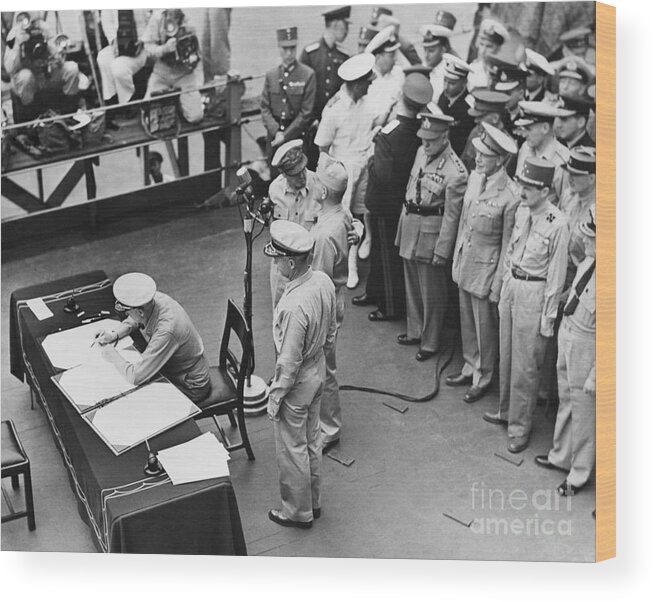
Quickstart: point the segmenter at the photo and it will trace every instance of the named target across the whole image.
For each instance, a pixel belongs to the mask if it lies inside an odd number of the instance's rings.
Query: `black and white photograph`
[[[597,555],[596,441],[596,196],[597,128],[597,5],[593,2],[549,2],[196,7],[187,3],[177,7],[20,10],[2,11],[2,359],[2,551],[384,559],[596,562]]]

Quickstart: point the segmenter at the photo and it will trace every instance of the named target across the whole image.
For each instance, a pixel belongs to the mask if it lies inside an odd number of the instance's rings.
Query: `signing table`
[[[109,310],[112,318],[121,319],[115,312],[111,282],[102,271],[95,271],[48,283],[18,290],[12,294],[10,312],[10,357],[12,374],[28,384],[47,417],[55,441],[67,469],[72,488],[78,499],[78,512],[89,526],[96,547],[104,552],[247,555],[236,498],[229,477],[173,486],[167,475],[148,477],[143,472],[148,453],[144,443],[118,456],[111,451],[61,393],[50,378],[56,372],[40,344],[47,334],[79,326],[84,317],[97,315],[102,310]],[[191,418],[152,439],[149,446],[155,451],[185,442],[198,436],[201,432]],[[40,321],[27,305],[26,300],[42,297],[53,316]],[[71,293],[84,313],[81,317],[63,311]]]

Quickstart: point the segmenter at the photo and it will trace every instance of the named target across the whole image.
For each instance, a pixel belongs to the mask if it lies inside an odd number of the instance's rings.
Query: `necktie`
[[[590,266],[580,279],[574,289],[574,294],[567,302],[562,313],[566,316],[572,315],[576,309],[579,303],[580,296],[584,290],[592,276],[595,269],[595,259]]]

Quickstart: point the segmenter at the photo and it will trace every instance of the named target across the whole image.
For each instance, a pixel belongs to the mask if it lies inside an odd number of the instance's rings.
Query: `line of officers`
[[[474,157],[470,169],[453,147],[458,120],[433,103],[434,87],[421,70],[406,73],[390,118],[382,128],[376,127],[378,105],[368,103],[380,52],[396,52],[399,42],[391,29],[377,33],[369,50],[343,61],[336,71],[343,82],[334,101],[325,105],[314,140],[321,152],[316,173],[309,168],[305,142],[299,135],[276,146],[270,165],[280,173],[269,188],[275,219],[266,253],[272,257],[271,286],[274,309],[273,330],[277,359],[268,406],[269,417],[274,421],[282,508],[269,511],[269,518],[280,525],[309,528],[320,515],[320,455],[340,443],[342,424],[336,372],[336,337],[343,318],[349,254],[362,238],[355,215],[368,211],[367,234],[371,239],[370,273],[365,293],[353,298],[354,305],[378,305],[368,316],[371,321],[406,318],[406,331],[397,337],[397,344],[419,347],[415,358],[422,362],[436,355],[444,345],[447,313],[457,294],[464,366],[446,378],[446,385],[467,387],[463,399],[469,404],[483,398],[498,370],[500,392],[498,409],[484,414],[484,420],[506,428],[509,452],[518,454],[528,448],[538,393],[557,374],[559,408],[551,450],[534,458],[538,465],[567,473],[557,492],[571,496],[588,482],[595,462],[595,187],[596,153],[586,128],[594,100],[581,93],[565,93],[553,100],[518,100],[516,116],[510,115],[509,95],[496,89],[476,89],[467,113],[477,121],[467,136]],[[445,88],[454,83],[466,88],[472,69],[465,61],[447,53],[444,68]],[[491,84],[525,80],[526,66],[513,63],[500,68]],[[533,62],[550,71],[549,61],[533,52]],[[562,142],[557,139],[556,131],[576,130]],[[293,37],[292,27],[280,32],[280,37]],[[524,139],[519,148],[513,134],[519,132]],[[479,119],[494,114],[498,120]]]

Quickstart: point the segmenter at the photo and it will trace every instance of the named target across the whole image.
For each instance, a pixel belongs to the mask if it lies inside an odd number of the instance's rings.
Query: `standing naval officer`
[[[394,320],[403,317],[406,311],[403,264],[394,243],[410,172],[420,143],[417,133],[420,123],[416,116],[432,98],[433,90],[426,76],[411,72],[405,80],[395,119],[382,129],[375,138],[374,152],[368,166],[368,182],[365,203],[370,214],[371,242],[370,270],[365,294],[352,298],[355,305],[377,304],[377,308],[368,315],[370,321]]]
[[[553,337],[560,296],[563,292],[567,263],[567,249],[569,230],[566,217],[548,201],[555,170],[554,163],[538,157],[526,157],[517,178],[521,186],[520,205],[516,213],[515,224],[505,258],[503,282],[499,304],[500,326],[500,398],[497,412],[486,412],[483,419],[494,424],[508,425],[509,451],[517,454],[528,447],[532,426],[532,420],[540,382],[540,372],[549,338]]]
[[[316,92],[313,110],[313,119],[320,121],[324,107],[330,99],[340,88],[343,82],[338,73],[339,67],[351,56],[342,45],[348,33],[351,6],[344,6],[321,13],[325,20],[325,29],[321,39],[306,46],[301,54],[300,62],[311,68],[316,73]],[[308,152],[309,169],[314,170],[317,164],[319,151],[316,146],[310,145]]]
[[[267,72],[261,97],[261,110],[262,120],[266,130],[270,157],[285,142],[303,137],[313,120],[313,113],[316,91],[316,78],[312,69],[296,60],[296,53],[298,32],[296,27],[287,27],[277,30],[277,37],[282,63],[277,67]]]
[[[433,102],[437,102],[444,88],[444,83],[445,63],[443,59],[445,54],[452,54],[449,38],[452,36],[452,30],[443,25],[431,24],[421,25],[419,30],[423,38],[422,45],[424,50],[425,60],[425,65],[431,68],[430,78],[430,82],[433,88]]]
[[[274,258],[277,267],[289,282],[274,312],[273,323],[273,336],[277,357],[274,377],[271,386],[268,403],[268,415],[274,425],[281,508],[268,511],[269,519],[283,526],[293,526],[305,529],[311,528],[314,518],[320,518],[320,471],[321,465],[320,402],[326,374],[325,353],[334,342],[336,334],[336,303],[333,283],[326,274],[312,269],[309,258],[314,242],[311,234],[299,225],[281,219],[270,226],[271,241],[264,249],[265,254]]]
[[[454,121],[450,131],[450,142],[457,155],[461,157],[470,133],[475,125],[475,119],[469,112],[470,105],[466,102],[467,92],[467,78],[471,69],[465,61],[451,54],[445,54],[443,58],[445,64],[444,81],[444,89],[438,100],[437,105],[444,114],[452,116]]]
[[[506,171],[505,165],[509,156],[517,153],[517,147],[510,135],[484,122],[481,136],[473,141],[477,151],[475,171],[470,174],[464,199],[453,261],[453,279],[459,288],[459,301],[461,324],[462,349],[464,365],[460,373],[446,377],[446,384],[452,386],[471,385],[464,396],[464,401],[472,404],[484,395],[492,380],[497,358],[498,336],[498,305],[502,283],[504,258],[513,228],[518,199],[515,188]]]
[[[338,383],[336,375],[337,369],[336,352],[338,332],[343,322],[345,305],[344,298],[345,287],[348,276],[349,233],[353,226],[352,216],[343,206],[342,199],[347,186],[348,176],[345,166],[325,153],[321,153],[316,174],[319,182],[318,201],[321,207],[317,220],[311,231],[315,242],[312,263],[312,268],[328,275],[334,284],[336,300],[336,333],[332,344],[326,350],[326,378],[321,400],[320,416],[323,450],[323,454],[340,441],[342,423]]]
[[[116,310],[127,313],[127,318],[113,331],[99,331],[96,336],[104,358],[115,366],[128,382],[139,386],[161,371],[167,377],[194,402],[200,402],[208,396],[211,390],[209,369],[204,353],[204,345],[198,333],[184,309],[172,298],[157,290],[156,283],[150,276],[140,273],[127,273],[118,278],[113,285],[113,292],[116,299]],[[147,345],[138,363],[128,362],[120,355],[112,344],[138,329],[147,341]]]
[[[375,6],[372,9],[370,20],[371,25],[379,30],[388,25],[394,25],[396,34],[400,43],[399,51],[407,62],[411,65],[421,65],[421,60],[413,44],[406,38],[400,35],[399,30],[400,26],[400,22],[393,17],[393,11],[387,7]]]
[[[302,140],[292,140],[280,146],[275,153],[272,160],[272,167],[279,170],[280,174],[271,184],[269,188],[269,197],[273,205],[273,219],[290,221],[298,224],[309,231],[315,222],[320,208],[316,198],[318,190],[318,182],[315,173],[307,169],[307,158],[303,151],[303,145]],[[285,287],[288,282],[282,273],[277,270],[275,262],[271,262],[270,281],[273,305],[275,307]]]
[[[449,142],[449,130],[453,117],[422,112],[419,116],[422,124],[416,135],[422,140],[422,146],[418,149],[407,186],[405,207],[401,216],[395,242],[403,259],[405,279],[407,310],[407,332],[398,336],[398,343],[404,345],[421,344],[415,358],[419,361],[424,361],[436,354],[440,345],[444,320],[448,304],[449,280],[448,265],[453,253],[467,180],[467,170],[454,152]]]

